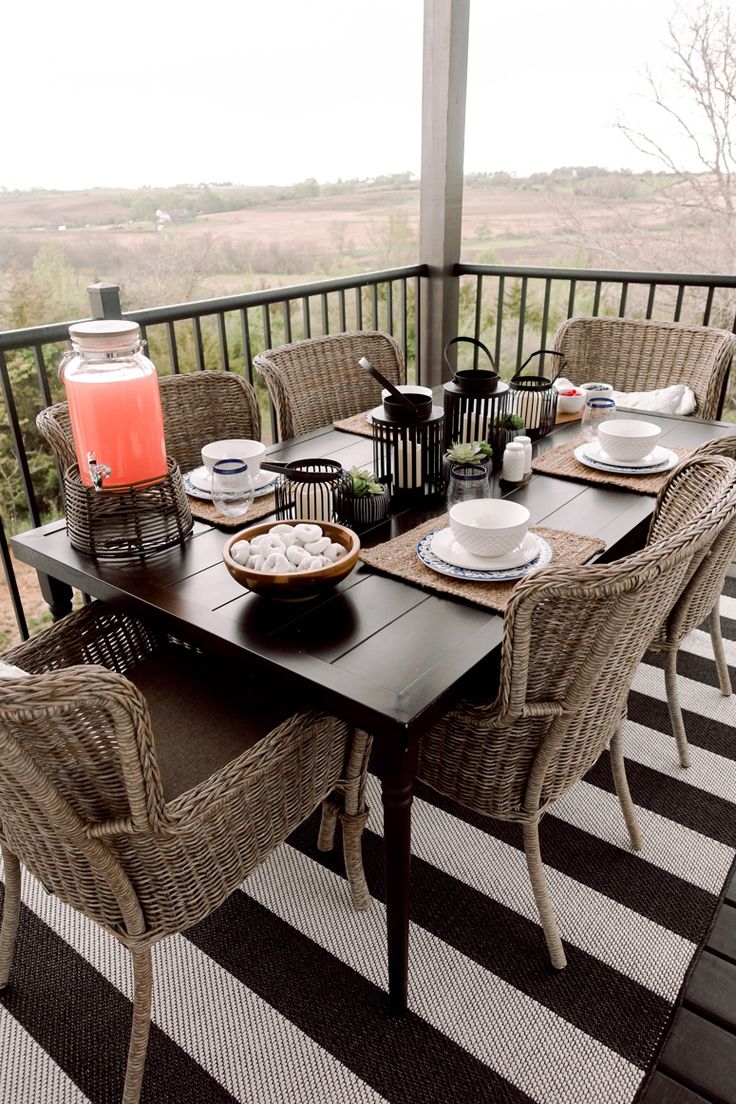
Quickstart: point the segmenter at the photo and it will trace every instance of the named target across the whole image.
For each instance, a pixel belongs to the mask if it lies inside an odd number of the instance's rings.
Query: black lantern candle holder
[[[275,492],[277,518],[284,520],[300,518],[318,521],[336,521],[341,491],[350,483],[340,463],[325,459],[305,459],[287,463],[276,481]]]
[[[556,380],[566,363],[563,354],[549,350],[539,350],[529,357],[510,381],[512,410],[523,422],[525,433],[533,440],[544,437],[554,428],[556,420],[558,394],[554,385]],[[524,370],[533,358],[543,354],[560,358],[560,364],[557,372],[552,379],[539,375],[523,375]]]
[[[493,467],[500,466],[502,456],[495,441],[497,427],[502,426],[505,417],[511,410],[510,389],[508,384],[500,380],[491,354],[487,347],[477,339],[468,337],[456,337],[449,341],[444,351],[445,364],[454,378],[443,385],[445,422],[444,445],[446,450],[456,443],[489,442],[493,451]],[[468,343],[485,354],[490,367],[454,370],[448,356],[449,348],[458,343]]]
[[[371,410],[373,429],[373,465],[377,480],[388,487],[393,502],[440,493],[443,488],[443,471],[444,413],[441,407],[432,406],[428,414],[413,419],[405,414],[402,408],[397,404],[391,409],[384,405]]]

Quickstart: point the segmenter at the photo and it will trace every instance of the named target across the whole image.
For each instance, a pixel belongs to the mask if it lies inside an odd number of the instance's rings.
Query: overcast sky
[[[163,185],[188,182],[287,183],[315,176],[319,181],[419,170],[423,0],[210,0],[190,7],[158,0],[67,0],[13,0],[4,7],[2,25],[0,185],[11,188]],[[617,0],[616,5],[580,0],[471,0],[465,171],[504,170],[521,174],[572,164],[597,164],[607,167],[652,167],[612,126],[620,117],[635,122],[646,115],[643,72],[648,63],[657,72],[666,64],[667,21],[676,8],[672,0]]]

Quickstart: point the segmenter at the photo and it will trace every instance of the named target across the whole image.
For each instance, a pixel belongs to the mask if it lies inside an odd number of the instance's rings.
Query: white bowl
[[[224,439],[208,443],[202,447],[201,452],[202,461],[210,474],[212,474],[215,462],[222,459],[239,459],[245,461],[248,465],[251,476],[255,479],[259,475],[261,463],[266,453],[266,446],[259,441],[251,439]]]
[[[617,461],[637,461],[642,459],[654,449],[662,432],[660,427],[652,423],[631,419],[611,419],[600,424],[598,428],[598,438],[600,446],[607,455]]]
[[[559,413],[567,414],[579,412],[583,407],[589,396],[588,393],[579,388],[569,388],[575,391],[575,395],[566,395],[558,390],[557,409]]]
[[[463,548],[477,556],[494,557],[505,555],[519,546],[526,535],[530,520],[529,510],[517,503],[502,499],[477,499],[458,503],[451,507],[449,514],[450,526],[454,537]]]
[[[431,388],[414,384],[408,384],[404,385],[397,385],[397,390],[402,393],[411,394],[420,394],[432,399],[433,395]],[[384,388],[381,393],[382,402],[390,397],[390,392]]]
[[[613,391],[613,386],[607,383],[595,381],[591,381],[580,385],[579,384],[579,389],[586,392],[586,397],[594,397],[599,394],[602,395]]]

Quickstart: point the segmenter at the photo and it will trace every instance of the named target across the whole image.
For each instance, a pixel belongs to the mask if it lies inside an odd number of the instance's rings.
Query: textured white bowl
[[[607,455],[617,461],[637,461],[642,459],[654,449],[661,434],[661,428],[653,423],[631,419],[613,419],[602,423],[598,426],[598,438],[600,446]]]
[[[454,538],[466,550],[478,556],[497,557],[512,551],[520,545],[529,528],[530,514],[526,508],[517,503],[501,499],[479,499],[458,503],[451,507],[449,514],[450,525]]]
[[[202,461],[210,474],[212,474],[215,462],[222,459],[241,459],[247,463],[251,475],[254,480],[259,473],[261,464],[266,452],[266,446],[259,441],[251,439],[224,439],[208,443],[202,447],[201,452]]]

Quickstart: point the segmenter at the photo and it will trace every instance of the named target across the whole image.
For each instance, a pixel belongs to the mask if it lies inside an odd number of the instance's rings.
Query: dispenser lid
[[[140,340],[140,327],[138,322],[120,319],[100,320],[75,323],[69,326],[69,334],[73,344],[82,351],[99,352],[115,352],[133,349]]]

